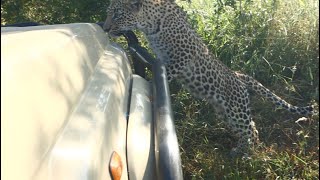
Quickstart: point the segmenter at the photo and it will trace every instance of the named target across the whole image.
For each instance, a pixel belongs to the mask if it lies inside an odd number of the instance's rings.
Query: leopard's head
[[[173,0],[111,0],[110,5],[107,10],[107,17],[105,22],[103,28],[106,31],[111,35],[116,36],[120,35],[122,32],[130,30],[138,29],[146,33],[146,34],[151,33],[159,29],[160,24],[159,23],[161,18],[163,18],[165,12],[164,10],[166,5],[175,1]]]
[[[142,5],[140,0],[115,0],[111,1],[110,5],[107,10],[107,17],[105,22],[103,28],[105,31],[109,32],[110,35],[117,36],[123,31],[132,30],[136,28],[138,23],[138,15]]]

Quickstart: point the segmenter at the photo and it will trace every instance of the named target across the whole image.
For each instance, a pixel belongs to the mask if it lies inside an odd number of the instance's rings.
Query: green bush
[[[201,1],[194,1],[190,4],[183,2],[178,2],[188,14],[189,22],[202,38],[213,54],[233,70],[243,72],[254,77],[263,84],[291,103],[298,105],[319,104],[319,94],[318,90],[319,80],[319,7],[316,0],[293,0],[289,1],[261,0],[221,0],[215,1],[203,0]],[[221,122],[221,118],[216,116],[211,105],[201,100],[196,100],[176,84],[171,84],[171,90],[179,140],[186,179],[274,179],[278,178],[285,179],[312,179],[319,176],[319,164],[318,160],[319,154],[319,116],[307,118],[305,122],[295,123],[299,116],[283,111],[275,111],[272,104],[259,97],[253,97],[251,101],[253,116],[257,126],[262,144],[261,149],[257,150],[251,158],[245,159],[233,159],[229,157],[229,153],[236,141]]]
[[[271,0],[193,0],[191,4],[181,1],[177,1],[187,12],[189,21],[208,46],[211,52],[233,70],[246,73],[254,77],[266,86],[291,103],[296,105],[319,104],[319,5],[317,0],[291,0],[287,1]],[[185,179],[316,179],[319,175],[319,115],[297,121],[300,117],[284,111],[275,111],[272,104],[259,97],[253,97],[251,101],[253,116],[260,134],[262,145],[250,158],[230,158],[229,153],[231,148],[235,146],[236,140],[229,132],[222,123],[222,119],[213,111],[213,107],[205,101],[195,99],[178,84],[174,82],[170,85],[174,113],[179,141]],[[105,11],[110,1],[92,0],[65,1],[57,0],[39,0],[21,1],[7,0],[1,2],[1,25],[30,21],[48,24],[85,22],[102,22],[106,17]],[[147,46],[146,42],[139,32],[143,45]],[[122,37],[118,42],[125,43]]]
[[[50,0],[52,1],[44,0],[35,0],[23,1],[7,0],[1,2],[1,25],[18,23],[25,22],[37,22],[43,24],[58,24],[67,23],[86,22],[90,22],[94,23],[104,21],[106,17],[106,10],[110,1],[100,0]]]

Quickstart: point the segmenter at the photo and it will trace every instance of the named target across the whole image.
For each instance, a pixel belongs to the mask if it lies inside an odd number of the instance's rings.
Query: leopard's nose
[[[107,21],[106,21],[103,26],[103,30],[106,32],[109,32],[111,28],[110,22],[109,24]]]

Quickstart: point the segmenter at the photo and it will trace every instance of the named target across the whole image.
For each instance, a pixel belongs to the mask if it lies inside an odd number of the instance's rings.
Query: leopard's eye
[[[114,10],[112,7],[108,7],[106,11],[108,15],[109,14],[111,13],[115,11]]]
[[[112,19],[115,20],[117,17],[116,13],[113,13],[112,15]]]
[[[124,14],[118,11],[116,9],[112,15],[112,19],[114,20],[118,20],[116,19],[122,18],[120,17]]]

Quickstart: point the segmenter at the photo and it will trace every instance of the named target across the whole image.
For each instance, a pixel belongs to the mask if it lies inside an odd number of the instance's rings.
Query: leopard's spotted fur
[[[210,53],[208,49],[201,39],[187,22],[186,15],[178,5],[172,0],[114,0],[109,7],[106,21],[103,28],[112,35],[116,35],[123,31],[137,29],[143,31],[158,59],[165,62],[169,81],[173,78],[177,78],[194,96],[206,99],[216,107],[223,110],[229,125],[233,131],[239,138],[237,150],[242,152],[258,142],[258,132],[252,120],[249,105],[249,96],[248,89],[252,89],[257,93],[267,98],[277,105],[292,112],[304,115],[311,114],[313,110],[312,106],[302,107],[293,106],[280,98],[250,76],[232,71]]]

